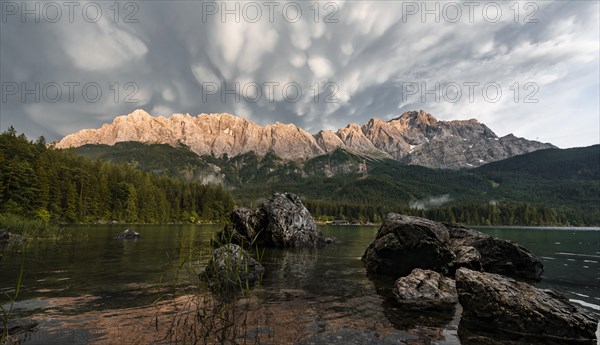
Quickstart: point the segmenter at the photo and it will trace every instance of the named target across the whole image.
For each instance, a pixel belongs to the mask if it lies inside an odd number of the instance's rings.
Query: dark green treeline
[[[307,209],[319,220],[326,221],[337,219],[352,221],[379,223],[387,213],[392,212],[408,215],[423,217],[436,221],[458,223],[473,225],[509,225],[538,226],[585,225],[589,223],[584,214],[573,214],[558,210],[554,208],[536,206],[526,203],[461,204],[427,209],[419,209],[406,207],[382,206],[375,206],[360,204],[348,204],[331,201],[324,201],[304,200]]]
[[[48,222],[62,222],[69,223],[80,222],[115,221],[133,223],[219,221],[226,220],[235,203],[229,193],[220,188],[142,172],[126,164],[114,164],[99,160],[92,161],[76,155],[70,152],[48,148],[44,138],[40,137],[36,142],[31,142],[22,134],[18,136],[12,127],[0,135],[0,212],[41,219]]]

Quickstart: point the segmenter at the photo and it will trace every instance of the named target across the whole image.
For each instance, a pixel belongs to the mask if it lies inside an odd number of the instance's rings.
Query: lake
[[[128,227],[121,225],[73,226],[78,231],[87,232],[87,240],[59,242],[40,240],[29,243],[22,254],[6,248],[0,264],[0,290],[12,294],[22,258],[24,273],[19,299],[13,306],[15,317],[34,317],[40,324],[38,330],[23,339],[25,344],[125,344],[170,343],[177,337],[169,332],[169,321],[184,314],[182,306],[188,303],[197,274],[210,257],[209,241],[219,225],[147,225],[129,226],[142,234],[139,240],[115,240],[114,235]],[[344,337],[349,337],[361,344],[385,338],[385,344],[461,344],[458,334],[459,310],[450,315],[408,314],[388,302],[390,281],[374,281],[366,277],[360,258],[377,231],[377,227],[355,226],[320,226],[325,236],[336,236],[342,244],[317,250],[269,249],[259,254],[267,272],[260,287],[254,289],[250,296],[237,297],[235,306],[240,343],[290,344],[298,342],[309,343],[332,343],[323,334],[334,334],[339,343],[347,342]],[[477,229],[497,237],[515,241],[528,248],[544,262],[545,272],[538,286],[563,292],[571,301],[600,315],[600,229],[552,228],[490,228]],[[175,268],[184,258],[187,264],[181,267],[194,267],[193,271]],[[190,344],[197,335],[188,335],[184,339]],[[171,303],[154,303],[158,300]],[[187,327],[184,322],[177,327]]]

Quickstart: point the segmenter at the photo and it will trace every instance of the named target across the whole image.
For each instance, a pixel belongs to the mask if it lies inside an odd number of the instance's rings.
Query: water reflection
[[[67,242],[37,241],[29,243],[24,249],[26,274],[16,312],[16,316],[33,317],[40,321],[39,337],[33,336],[25,344],[46,344],[49,338],[60,344],[87,343],[109,344],[120,343],[155,343],[166,335],[164,324],[157,331],[153,323],[157,310],[151,305],[157,297],[158,282],[172,282],[173,267],[169,260],[176,261],[181,253],[188,255],[197,267],[203,267],[210,255],[209,239],[219,226],[139,226],[134,229],[143,235],[136,241],[120,241],[113,238],[122,229],[109,226],[81,227],[89,233],[88,240]],[[262,284],[255,292],[256,296],[238,301],[239,314],[243,316],[239,329],[240,342],[253,343],[256,338],[265,343],[290,344],[309,339],[326,344],[328,339],[378,339],[385,343],[416,344],[483,344],[491,339],[483,335],[474,335],[459,326],[460,307],[447,313],[411,312],[395,306],[391,294],[392,280],[367,277],[360,258],[377,231],[376,227],[323,227],[323,234],[341,239],[341,245],[311,250],[287,249],[270,249],[258,252],[267,271]],[[570,298],[593,304],[599,304],[600,293],[597,289],[598,256],[599,232],[570,233],[522,230],[492,230],[500,237],[517,241],[530,248],[545,261],[546,273],[540,285],[570,294]],[[4,257],[0,263],[0,289],[10,292],[18,272],[19,254],[15,252]],[[161,309],[166,321],[170,311]],[[508,345],[512,343],[495,341],[499,344]]]

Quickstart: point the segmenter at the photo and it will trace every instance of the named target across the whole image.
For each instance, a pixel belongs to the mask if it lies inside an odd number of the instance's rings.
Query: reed
[[[248,273],[248,266],[236,265],[240,260],[226,260],[228,280],[235,282],[234,284],[221,284],[204,277],[203,270],[204,264],[202,258],[212,257],[213,247],[193,247],[188,239],[179,239],[179,255],[175,258],[168,258],[173,271],[172,276],[168,282],[161,281],[162,286],[155,301],[156,312],[155,323],[158,332],[161,325],[160,319],[164,320],[165,312],[169,316],[163,341],[170,343],[195,344],[257,344],[261,342],[257,335],[249,336],[248,328],[252,323],[249,317],[249,310],[254,308],[259,302],[258,295],[261,283],[251,284],[246,280],[241,279],[242,273]],[[260,263],[265,251],[255,248],[256,258]],[[211,242],[220,246],[231,243],[231,238],[226,238],[223,243]]]

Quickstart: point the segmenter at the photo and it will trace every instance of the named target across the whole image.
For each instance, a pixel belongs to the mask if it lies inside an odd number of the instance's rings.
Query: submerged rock
[[[135,231],[130,229],[126,229],[126,230],[120,233],[115,236],[116,239],[135,239],[141,237],[141,234]]]
[[[231,225],[227,226],[217,234],[216,242],[220,244],[225,243],[233,243],[244,246],[255,244],[260,246],[281,247],[314,247],[326,244],[334,244],[337,240],[323,237],[314,220],[309,212],[302,203],[299,197],[291,193],[275,193],[256,210],[245,208],[236,208],[231,215]]]
[[[362,258],[364,264],[369,273],[389,275],[400,277],[408,275],[415,268],[429,269],[442,272],[447,271],[447,266],[456,257],[450,246],[448,229],[442,224],[422,218],[389,213],[386,217],[377,233],[376,237],[368,246]]]
[[[374,331],[365,329],[363,330],[359,329],[343,330],[345,329],[333,332],[321,332],[304,339],[296,343],[296,345],[321,345],[325,344],[330,345],[363,345],[367,344],[372,345],[402,345],[406,344],[410,341],[415,342],[418,338],[418,337],[405,334],[394,333],[384,336],[381,335]]]
[[[212,257],[207,266],[203,276],[219,286],[233,286],[244,287],[250,284],[254,284],[260,280],[265,270],[263,266],[255,260],[245,251],[239,246],[235,244],[227,244],[215,250]]]
[[[15,319],[9,320],[6,325],[3,320],[0,320],[0,330],[6,330],[9,335],[15,335],[20,333],[29,331],[34,330],[34,328],[38,326],[38,322],[32,319],[21,318],[19,319]]]
[[[496,238],[474,230],[455,225],[447,225],[449,231],[451,244],[456,253],[465,245],[476,249],[480,256],[480,260],[481,270],[474,261],[470,264],[458,262],[457,266],[480,270],[491,273],[495,273],[519,279],[534,280],[540,280],[543,270],[543,265],[536,256],[527,249],[513,242]]]
[[[399,278],[394,284],[393,293],[395,295],[397,302],[406,307],[417,309],[436,309],[441,310],[454,308],[458,300],[456,288],[454,280],[443,276],[437,272],[416,268],[408,276]]]
[[[460,303],[463,308],[461,326],[473,331],[482,330],[508,335],[529,337],[564,343],[595,343],[598,320],[575,306],[559,293],[548,290],[537,289],[529,284],[495,274],[478,272],[461,267],[456,273],[456,285]]]

